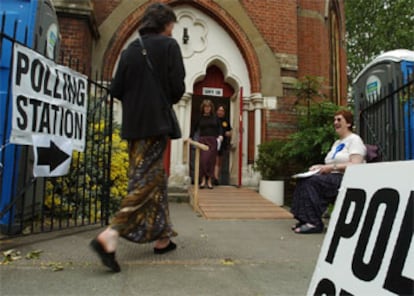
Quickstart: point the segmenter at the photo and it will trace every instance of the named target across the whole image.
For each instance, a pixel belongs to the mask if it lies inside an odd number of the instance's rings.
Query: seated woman
[[[365,162],[366,152],[366,148],[363,142],[359,136],[352,132],[353,120],[353,115],[350,111],[344,110],[339,110],[334,117],[334,128],[339,137],[334,143],[325,158],[325,164],[319,164],[311,166],[309,170],[319,172],[310,177],[298,179],[297,185],[293,194],[293,199],[291,211],[298,223],[292,227],[293,232],[301,234],[316,233],[321,233],[324,229],[324,225],[322,221],[322,216],[330,202],[333,202],[338,192],[345,169],[350,165],[357,164]]]

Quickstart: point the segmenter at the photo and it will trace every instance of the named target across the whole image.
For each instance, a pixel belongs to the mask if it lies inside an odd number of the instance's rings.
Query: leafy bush
[[[337,136],[333,127],[333,119],[335,112],[339,110],[339,106],[330,102],[324,102],[311,104],[309,107],[309,113],[305,110],[301,110],[298,117],[298,131],[290,135],[281,152],[279,152],[292,162],[299,164],[304,168],[308,168],[310,165],[323,162],[326,154],[337,137]]]
[[[282,149],[285,145],[285,141],[279,140],[272,140],[263,143],[258,146],[258,156],[254,165],[254,170],[259,172],[264,180],[274,180],[283,179],[285,174],[288,163],[286,159],[282,153]]]
[[[103,159],[109,155],[108,127],[103,120],[89,126],[90,133],[92,136],[88,142],[84,153],[77,152],[73,152],[71,166],[68,175],[55,178],[48,178],[46,184],[46,193],[44,202],[47,213],[54,216],[59,216],[66,215],[71,218],[94,221],[103,217],[102,208],[103,202],[108,202],[109,210],[109,214],[114,213],[119,207],[120,202],[123,196],[127,195],[127,187],[128,181],[127,177],[128,163],[127,143],[121,139],[119,126],[114,126],[112,134],[110,184],[107,183],[107,176],[105,176],[105,166],[108,161]],[[109,199],[106,194],[109,185]]]

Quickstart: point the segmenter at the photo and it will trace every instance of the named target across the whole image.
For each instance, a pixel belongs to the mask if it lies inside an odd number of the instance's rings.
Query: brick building
[[[173,34],[181,46],[186,68],[186,92],[176,109],[185,137],[189,134],[191,124],[201,100],[206,97],[211,98],[216,103],[224,103],[228,108],[228,116],[233,128],[232,147],[229,158],[230,184],[236,184],[241,171],[243,185],[256,184],[257,178],[251,169],[257,150],[257,145],[264,141],[275,138],[283,138],[295,130],[295,115],[292,106],[295,101],[293,87],[298,78],[308,75],[324,77],[324,92],[331,101],[345,105],[347,88],[346,73],[344,2],[340,0],[163,0],[174,8],[178,18]],[[83,71],[94,78],[97,72],[108,81],[114,72],[120,52],[137,36],[137,24],[146,6],[153,1],[141,0],[53,0],[59,19],[62,51],[80,60],[85,66]],[[182,139],[172,142],[169,161],[172,180],[179,182],[188,175],[187,156]]]

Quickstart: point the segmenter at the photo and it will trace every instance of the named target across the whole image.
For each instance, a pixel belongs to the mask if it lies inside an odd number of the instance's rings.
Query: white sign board
[[[73,149],[72,142],[64,138],[60,137],[51,138],[50,136],[44,136],[34,135],[33,138],[34,163],[33,170],[34,177],[49,177],[62,176],[67,174],[69,170],[72,157],[71,158]]]
[[[317,263],[308,291],[308,295],[413,295],[414,289],[414,244],[413,240],[414,222],[414,161],[397,161],[350,166],[346,171]]]
[[[221,88],[203,87],[202,89],[202,93],[203,95],[212,96],[222,97],[223,95],[223,89]]]
[[[15,43],[13,55],[12,88],[13,99],[12,114],[12,126],[10,142],[15,144],[32,145],[32,135],[48,135],[55,137],[63,137],[73,142],[73,149],[83,152],[85,147],[87,116],[88,91],[87,77],[68,68],[57,64],[32,50]]]

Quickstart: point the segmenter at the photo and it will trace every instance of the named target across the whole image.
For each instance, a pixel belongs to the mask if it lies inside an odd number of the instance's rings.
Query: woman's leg
[[[101,243],[106,252],[110,253],[116,251],[119,237],[119,232],[109,226],[97,236],[97,240]]]
[[[119,232],[111,227],[108,227],[103,231],[94,239],[90,243],[91,248],[94,250],[101,260],[103,264],[114,272],[120,272],[121,270],[120,266],[116,259],[115,253],[117,246],[119,236]]]
[[[201,178],[200,188],[204,188],[206,185],[206,178],[204,174]]]
[[[294,192],[291,211],[299,222],[299,224],[308,224],[319,228],[323,228],[322,215],[326,209],[327,205],[326,199],[335,195],[336,195],[342,179],[342,174],[326,174],[324,175],[316,175],[309,178],[299,180]]]
[[[200,174],[205,182],[202,181],[201,185],[205,186],[207,182],[208,188],[212,188],[213,181],[214,175],[214,171],[216,162],[217,148],[217,141],[215,137],[207,136],[209,137],[200,137],[199,142],[208,146],[209,150],[205,151],[201,151],[200,156]]]

